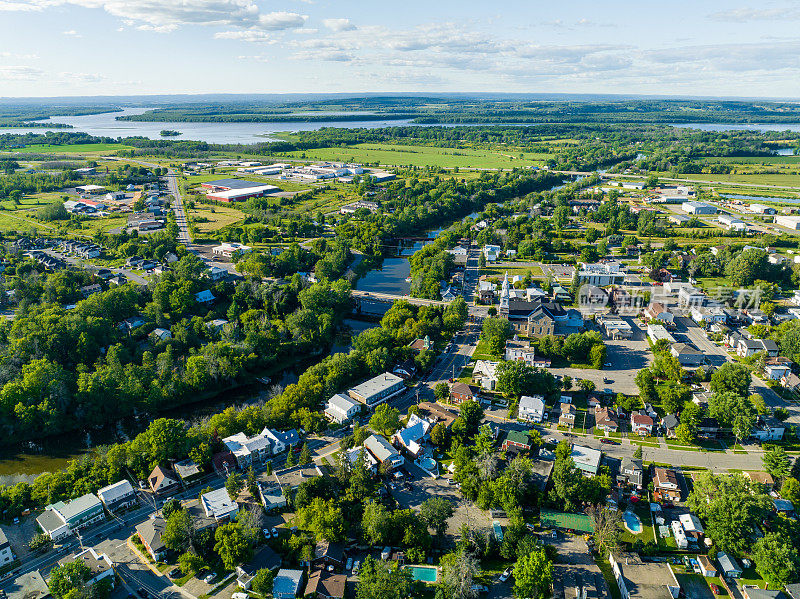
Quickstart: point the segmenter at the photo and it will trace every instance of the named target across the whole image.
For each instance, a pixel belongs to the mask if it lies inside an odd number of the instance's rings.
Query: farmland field
[[[208,222],[194,222],[201,234],[215,232],[227,226],[243,221],[245,217],[245,214],[234,208],[214,206],[213,209],[204,207],[197,209],[192,209],[188,210],[189,217],[194,221],[197,219],[207,219]]]
[[[486,149],[449,148],[410,145],[365,143],[351,146],[291,152],[285,155],[294,158],[306,158],[314,160],[325,160],[387,165],[430,166],[469,168],[473,167],[488,168],[507,168],[542,165],[548,154],[523,153],[510,148],[494,150]]]

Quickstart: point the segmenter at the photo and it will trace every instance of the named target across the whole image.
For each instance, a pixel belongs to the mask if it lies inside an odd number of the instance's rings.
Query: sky
[[[0,0],[0,97],[37,96],[226,93],[435,92],[593,93],[800,98],[800,2],[693,0],[656,1],[584,0],[543,1],[405,0],[401,2],[327,0]]]

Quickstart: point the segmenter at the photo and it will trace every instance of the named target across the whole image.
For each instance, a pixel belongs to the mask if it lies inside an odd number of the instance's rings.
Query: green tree
[[[784,448],[779,446],[773,446],[762,455],[762,459],[764,468],[777,482],[781,481],[789,476],[791,469],[790,459]]]
[[[361,528],[367,542],[373,545],[384,545],[392,534],[392,516],[383,504],[370,500],[365,504],[361,522]]]
[[[513,329],[507,319],[491,317],[484,319],[482,327],[481,339],[487,346],[489,351],[493,356],[500,357],[504,355],[505,347],[507,340],[513,336]]]
[[[356,586],[356,599],[407,599],[414,596],[413,589],[413,580],[409,569],[400,568],[396,564],[388,565],[376,560],[371,556],[367,556],[362,565],[359,572],[359,580]]]
[[[800,506],[800,481],[793,477],[789,477],[784,479],[780,489],[780,493],[783,498],[791,502],[796,506]]]
[[[434,391],[435,398],[439,401],[446,402],[449,397],[449,388],[446,382],[440,382],[435,386]]]
[[[171,498],[164,503],[162,507],[162,516],[166,521],[176,511],[183,509],[179,500],[175,498]]]
[[[300,527],[314,533],[318,540],[339,541],[344,537],[345,525],[341,508],[332,500],[326,500],[317,496],[307,507],[297,510],[298,522]]]
[[[460,406],[460,416],[463,420],[469,432],[473,432],[476,431],[484,416],[484,411],[480,404],[476,401],[470,400],[466,400]]]
[[[273,572],[268,569],[259,569],[251,583],[251,590],[256,593],[257,593],[263,597],[267,597],[271,595],[273,590],[274,576]]]
[[[778,589],[782,588],[787,584],[796,581],[800,567],[800,556],[792,540],[776,532],[771,532],[757,540],[754,546],[752,555],[758,571],[768,583],[770,587]]]
[[[231,499],[235,501],[239,494],[245,487],[245,481],[240,473],[233,471],[228,477],[225,484],[225,487]]]
[[[226,569],[231,570],[240,564],[248,560],[252,554],[252,549],[248,538],[241,526],[237,523],[227,523],[217,528],[214,537],[215,541],[214,550],[220,558]]]
[[[58,599],[65,599],[74,591],[83,591],[86,587],[86,583],[92,576],[90,568],[86,564],[81,561],[76,560],[62,565],[56,565],[51,572],[50,578],[48,584],[51,594]]]
[[[166,520],[164,530],[162,534],[162,541],[167,548],[177,552],[183,552],[189,545],[193,532],[193,521],[191,516],[186,510],[176,510]]]
[[[550,596],[550,590],[553,578],[552,573],[552,564],[547,558],[543,549],[523,555],[519,558],[514,567],[514,585],[513,589],[514,597],[521,599],[545,599]]]
[[[727,362],[721,366],[712,374],[710,386],[711,390],[715,393],[723,393],[728,392],[733,393],[746,398],[749,394],[749,389],[752,378],[749,370],[745,365],[731,362]]]
[[[450,439],[450,432],[446,425],[442,422],[440,422],[435,425],[431,431],[431,442],[437,447],[441,449],[448,446]]]
[[[378,406],[369,421],[370,426],[376,431],[386,436],[390,436],[401,427],[399,410],[384,403]]]
[[[463,551],[443,555],[441,559],[441,578],[439,585],[445,597],[456,599],[473,599],[476,594],[473,589],[475,578],[480,572],[477,559]]]
[[[545,370],[534,368],[521,361],[501,361],[496,370],[497,382],[497,389],[507,397],[518,400],[524,395],[542,394],[546,396],[554,395],[558,389],[558,385],[552,375]]]
[[[725,268],[725,272],[730,279],[733,285],[739,287],[750,287],[756,279],[763,277],[764,273],[769,271],[769,265],[766,252],[760,249],[748,249],[740,253],[728,262]]]
[[[310,451],[307,443],[303,443],[302,447],[298,462],[299,465],[303,465],[310,464],[312,460]]]
[[[178,558],[178,564],[181,570],[184,575],[191,574],[195,574],[205,567],[205,561],[196,553],[192,551],[181,554]]]
[[[420,509],[420,517],[427,527],[433,529],[438,539],[441,540],[447,528],[447,522],[454,512],[453,504],[448,500],[442,497],[431,497],[422,503]]]

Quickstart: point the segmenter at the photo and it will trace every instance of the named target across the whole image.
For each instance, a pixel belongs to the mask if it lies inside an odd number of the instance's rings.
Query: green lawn
[[[467,148],[447,148],[412,145],[364,143],[350,146],[316,149],[286,153],[285,156],[293,158],[305,158],[313,160],[324,160],[354,162],[369,164],[378,163],[382,165],[411,166],[439,166],[445,168],[507,168],[540,165],[551,155],[547,154],[520,152],[510,148],[495,149]]]
[[[497,360],[501,359],[489,352],[488,343],[484,340],[480,340],[472,356],[472,361],[479,360]]]

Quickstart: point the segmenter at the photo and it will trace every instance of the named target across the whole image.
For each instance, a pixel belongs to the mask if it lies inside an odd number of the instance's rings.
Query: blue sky
[[[402,2],[321,0],[0,0],[0,96],[109,95],[178,93],[403,92],[555,92],[770,97],[800,98],[800,2],[653,1],[539,1],[406,0]]]

